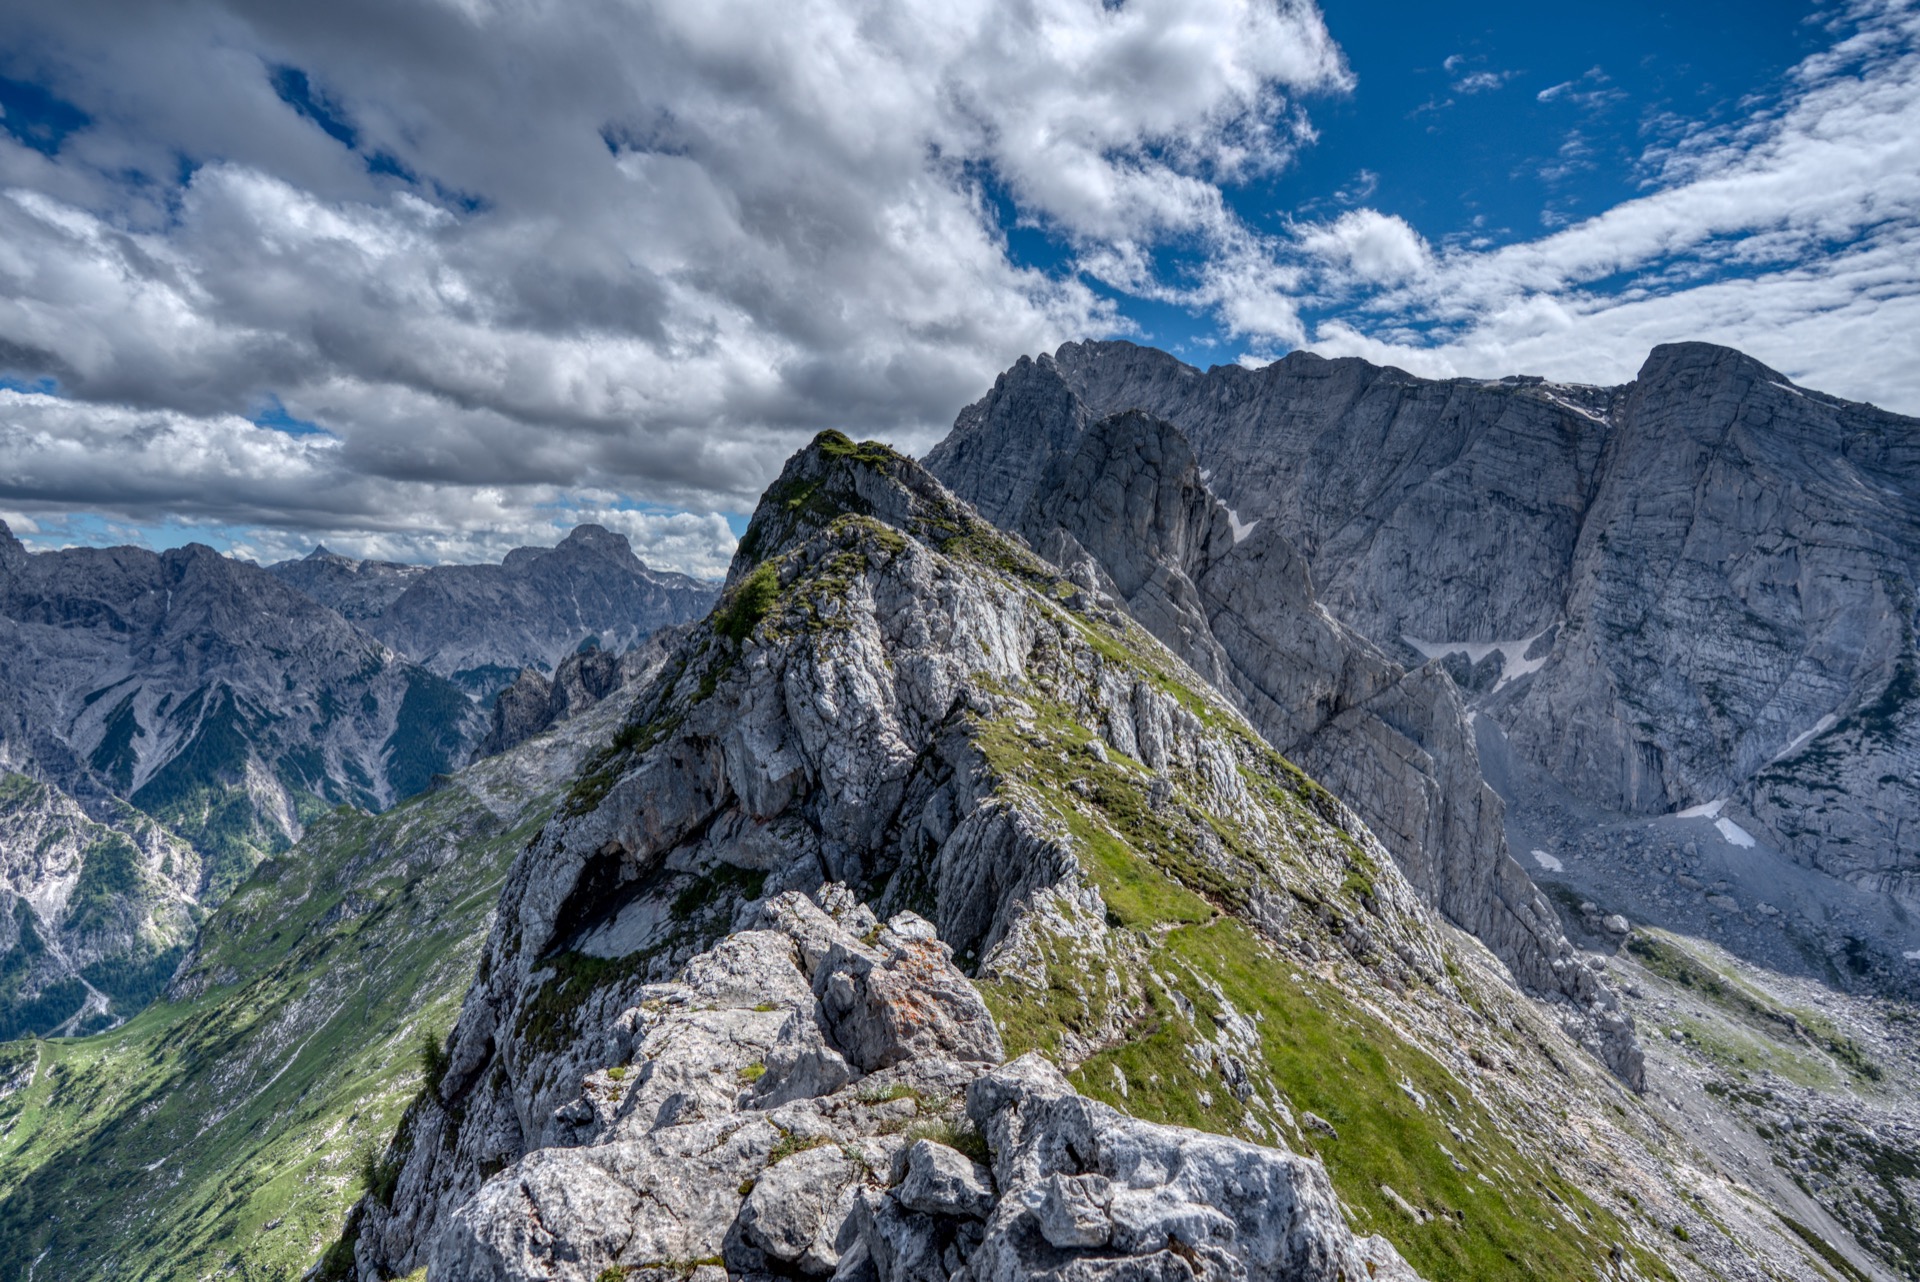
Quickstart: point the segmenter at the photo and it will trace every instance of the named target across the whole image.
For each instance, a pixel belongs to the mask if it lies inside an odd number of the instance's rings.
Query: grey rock
[[[1210,1134],[1142,1122],[1078,1095],[1045,1059],[1029,1054],[980,1078],[969,1091],[968,1112],[989,1139],[1002,1196],[969,1267],[977,1282],[1013,1282],[1064,1267],[1066,1250],[1075,1277],[1189,1276],[1199,1268],[1231,1276],[1337,1280],[1373,1276],[1383,1264],[1409,1272],[1389,1247],[1376,1242],[1363,1249],[1349,1231],[1323,1168],[1311,1159]]]
[[[841,1259],[836,1244],[853,1210],[860,1171],[836,1145],[826,1145],[799,1153],[767,1168],[758,1177],[741,1210],[739,1223],[745,1241],[776,1261],[812,1275],[832,1274]]]
[[[905,1209],[929,1215],[979,1219],[984,1219],[995,1203],[990,1172],[954,1148],[921,1138],[908,1150],[906,1175],[893,1194]]]
[[[928,465],[960,494],[992,511],[1063,570],[1084,564],[1090,584],[1119,598],[1140,623],[1237,702],[1267,739],[1354,808],[1430,901],[1489,945],[1529,990],[1554,997],[1594,1052],[1636,1088],[1644,1081],[1642,1060],[1617,999],[1568,944],[1551,907],[1506,849],[1502,803],[1483,779],[1475,739],[1456,686],[1436,665],[1407,670],[1318,605],[1306,562],[1276,521],[1243,522],[1212,495],[1187,442],[1173,425],[1134,410],[1095,420],[1053,360],[1045,357],[1010,369],[986,399],[962,413],[952,434],[929,455]],[[1045,455],[1039,462],[1009,463],[1022,452]]]
[[[403,574],[398,567],[348,561],[320,550],[304,560],[276,564],[270,570],[322,602],[353,610],[368,630],[414,660],[480,694],[490,693],[521,667],[550,672],[591,639],[601,650],[616,653],[635,648],[650,632],[696,619],[713,604],[713,587],[686,576],[650,569],[634,555],[627,538],[596,525],[582,524],[554,548],[518,547],[499,564],[443,565]]]
[[[951,964],[951,949],[934,934],[931,925],[910,912],[894,918],[880,935],[876,949],[835,944],[813,979],[828,1037],[852,1065],[867,1072],[911,1059],[935,1055],[965,1061],[997,1063],[1004,1054],[997,1028],[977,992]]]
[[[0,1042],[32,1034],[66,1036],[93,1032],[136,1013],[138,1005],[95,986],[83,973],[105,961],[149,993],[167,981],[195,936],[203,869],[199,854],[145,815],[114,799],[95,804],[107,822],[100,822],[62,790],[24,775],[0,770]],[[89,893],[77,896],[85,879]]]
[[[685,625],[655,631],[636,649],[620,655],[596,647],[578,651],[561,660],[550,679],[533,668],[522,668],[512,682],[495,693],[489,729],[474,751],[475,759],[500,754],[557,724],[578,715],[621,690],[638,687],[657,674],[686,632]]]
[[[1648,815],[1729,797],[1732,817],[1809,865],[1913,901],[1918,865],[1896,833],[1916,818],[1916,604],[1912,589],[1920,562],[1920,448],[1913,420],[1807,390],[1741,353],[1697,342],[1655,347],[1633,384],[1603,389],[1528,378],[1427,380],[1358,360],[1295,353],[1256,372],[1225,365],[1204,372],[1125,342],[1067,344],[1050,359],[1075,404],[1058,388],[1025,391],[1006,421],[1041,425],[1048,442],[1111,413],[1137,408],[1176,424],[1191,442],[1218,495],[1243,521],[1275,526],[1311,564],[1320,601],[1345,622],[1395,653],[1410,638],[1435,656],[1498,643],[1502,674],[1485,693],[1480,665],[1468,664],[1465,684],[1510,733],[1516,752],[1588,803]],[[936,471],[994,472],[996,519],[1015,520],[1040,484],[1038,469],[986,462],[991,405],[963,411],[955,435],[929,458]]]
[[[870,1192],[855,1205],[851,1228],[872,1265],[879,1282],[946,1282],[951,1272],[943,1262],[938,1223],[931,1216],[908,1210],[892,1198]]]
[[[1111,1182],[1099,1173],[1068,1176],[1055,1172],[1028,1193],[1027,1201],[1041,1236],[1051,1245],[1064,1248],[1101,1247],[1110,1244],[1115,1228],[1110,1209],[1113,1193]]]
[[[268,572],[312,599],[331,608],[350,621],[363,622],[378,618],[414,581],[428,572],[429,566],[346,557],[318,544],[305,558],[268,565]]]
[[[196,897],[211,905],[241,879],[260,856],[283,849],[301,834],[301,814],[342,803],[376,810],[429,787],[434,775],[458,766],[478,728],[478,714],[461,692],[256,566],[191,545],[157,554],[139,548],[80,548],[11,556],[0,563],[0,759],[66,792],[100,822],[124,801],[164,822],[203,854]]]

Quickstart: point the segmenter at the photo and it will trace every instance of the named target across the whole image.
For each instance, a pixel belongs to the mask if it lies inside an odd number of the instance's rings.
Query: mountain
[[[86,1029],[131,1015],[163,984],[191,939],[197,916],[243,880],[260,857],[285,849],[312,819],[341,802],[376,810],[421,790],[464,758],[480,715],[462,692],[258,568],[195,545],[158,554],[127,547],[30,554],[0,525],[0,861],[0,1034]]]
[[[206,919],[171,991],[124,1025],[92,1037],[19,1041],[0,1047],[0,1279],[110,1279],[297,1278],[337,1236],[372,1164],[422,1083],[427,1055],[449,1028],[470,980],[502,879],[512,859],[550,813],[583,759],[611,735],[623,709],[617,699],[378,815],[340,808],[310,823],[299,843],[262,863]]]
[[[680,625],[656,631],[637,647],[619,655],[595,647],[575,652],[560,660],[550,678],[531,668],[522,669],[511,685],[500,690],[492,701],[489,730],[475,750],[477,758],[503,752],[560,722],[576,716],[622,690],[649,677],[674,654],[690,625]]]
[[[354,559],[331,551],[319,544],[306,557],[272,564],[266,567],[273,575],[356,624],[379,618],[407,588],[429,571],[430,567],[402,563]]]
[[[928,456],[928,469],[1093,592],[1112,594],[1146,628],[1235,703],[1265,738],[1353,807],[1429,902],[1487,943],[1530,991],[1556,999],[1571,1029],[1633,1086],[1642,1083],[1641,1053],[1615,993],[1567,941],[1553,908],[1508,853],[1501,801],[1485,783],[1466,706],[1439,666],[1407,669],[1318,605],[1305,561],[1274,522],[1243,523],[1208,490],[1191,447],[1176,427],[1135,410],[1094,421],[1051,361],[1023,361],[1000,378],[989,396],[963,412],[953,433]]]
[[[1204,372],[1127,343],[1079,343],[1008,374],[1058,382],[1001,435],[1031,430],[1050,447],[1003,462],[976,460],[967,486],[997,519],[1017,521],[1049,457],[1092,423],[1133,408],[1175,425],[1237,528],[1279,532],[1303,560],[1321,606],[1383,651],[1410,664],[1442,659],[1467,691],[1485,769],[1505,793],[1510,840],[1578,892],[1841,982],[1912,993],[1920,975],[1905,954],[1920,947],[1912,916],[1920,858],[1904,835],[1920,815],[1915,579],[1920,576],[1920,423],[1801,388],[1743,354],[1701,343],[1657,347],[1633,384],[1601,389],[1528,378],[1430,381],[1362,361],[1297,353],[1259,370],[1220,366]],[[977,407],[963,412],[936,468],[980,428]]]
[[[714,587],[680,574],[652,570],[634,555],[627,538],[596,525],[582,524],[552,549],[524,547],[511,551],[500,564],[417,567],[344,558],[320,548],[306,558],[270,565],[269,572],[317,601],[333,607],[406,656],[477,695],[490,696],[526,667],[550,674],[561,660],[590,642],[611,653],[631,649],[653,631],[701,617],[712,604]]]
[[[1514,990],[1504,966],[1433,912],[1355,814],[1280,756],[1231,703],[1117,606],[989,525],[912,460],[829,432],[792,460],[756,510],[718,606],[684,641],[512,868],[459,1021],[322,1276],[605,1279],[761,1275],[904,1279],[1191,1276],[1444,1278],[1808,1276],[1849,1258],[1735,1183]]]
[[[0,546],[0,612],[0,754],[89,804],[108,796],[124,798],[190,841],[204,856],[203,891],[216,897],[241,879],[261,852],[286,847],[309,817],[343,801],[376,809],[421,789],[460,758],[477,713],[458,690],[264,571],[196,544],[158,554],[138,548],[79,548],[29,555],[5,532]]]
[[[0,1042],[30,1033],[83,1034],[136,1013],[163,988],[195,936],[200,915],[201,859],[194,849],[124,802],[107,802],[108,823],[97,822],[74,799],[52,786],[18,773],[0,773]]]

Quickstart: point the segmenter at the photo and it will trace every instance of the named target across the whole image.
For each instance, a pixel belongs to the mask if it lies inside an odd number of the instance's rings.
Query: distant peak
[[[594,523],[582,523],[574,527],[558,546],[563,549],[589,550],[618,555],[632,555],[631,543],[627,537]]]
[[[1785,381],[1785,377],[1753,357],[1734,348],[1703,341],[1687,341],[1655,345],[1650,352],[1637,377],[1645,381],[1685,371],[1719,367],[1730,371],[1741,368],[1775,381]]]
[[[307,561],[344,560],[349,559],[333,551],[323,544],[316,544],[312,551],[303,559]]]

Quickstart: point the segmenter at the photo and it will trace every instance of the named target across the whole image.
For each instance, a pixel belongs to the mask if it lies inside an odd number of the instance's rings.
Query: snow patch
[[[1698,818],[1715,819],[1727,802],[1727,797],[1716,800],[1679,811],[1674,813],[1673,818]]]
[[[1809,729],[1789,743],[1772,761],[1777,762],[1791,756],[1813,739],[1832,727],[1837,721],[1837,717],[1831,713],[1823,716]]]
[[[1236,512],[1230,507],[1227,511],[1235,545],[1244,541],[1254,530],[1260,522],[1259,517],[1251,522],[1243,523]]]
[[[1769,380],[1769,385],[1779,388],[1797,396],[1805,397],[1805,393],[1799,389],[1785,382]]]
[[[1905,959],[1913,961],[1920,962],[1920,949],[1906,951],[1903,955]]]
[[[1587,419],[1602,426],[1610,426],[1610,420],[1602,415],[1578,405],[1567,399],[1545,390],[1543,386],[1541,393],[1543,398],[1558,407]],[[1549,384],[1545,386],[1570,386],[1562,384]]]
[[[1715,825],[1725,840],[1734,846],[1745,849],[1754,847],[1756,843],[1754,838],[1741,827],[1730,819],[1722,817],[1716,820]]]
[[[1543,850],[1535,849],[1530,853],[1540,867],[1548,871],[1557,872],[1564,872],[1564,866],[1563,861]]]
[[[1538,671],[1551,655],[1551,650],[1537,659],[1525,659],[1526,651],[1548,630],[1544,629],[1532,636],[1516,640],[1457,642],[1430,641],[1411,637],[1402,638],[1429,661],[1457,653],[1465,653],[1470,664],[1476,665],[1491,653],[1498,652],[1502,655],[1502,674],[1490,693],[1495,693],[1520,678]]]

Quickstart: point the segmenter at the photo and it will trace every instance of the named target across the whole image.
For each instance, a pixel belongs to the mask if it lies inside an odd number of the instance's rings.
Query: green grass
[[[712,625],[715,633],[736,642],[744,640],[767,613],[780,593],[779,570],[773,562],[766,562],[759,566],[728,595],[715,612]]]
[[[362,1156],[371,1156],[377,1184],[387,1178],[386,1147],[408,1102],[444,1061],[438,1033],[453,1023],[506,867],[552,801],[532,799],[520,819],[500,820],[456,784],[374,818],[344,809],[322,818],[297,848],[260,866],[208,922],[193,977],[206,988],[189,1002],[159,1002],[120,1028],[90,1038],[0,1045],[0,1064],[34,1057],[33,1084],[0,1101],[0,1279],[22,1278],[36,1257],[62,1261],[62,1279],[296,1278],[339,1234],[346,1211],[367,1181]]]
[[[1815,1011],[1787,1009],[1729,971],[1714,966],[1671,937],[1643,929],[1628,937],[1626,949],[1651,972],[1710,1001],[1727,1019],[1716,1027],[1697,1020],[1678,1021],[1704,1051],[1727,1066],[1749,1072],[1774,1071],[1804,1085],[1829,1085],[1837,1076],[1832,1066],[1865,1083],[1880,1082],[1884,1071],[1856,1044]]]
[[[1535,1152],[1522,1150],[1478,1101],[1475,1090],[1338,986],[1306,978],[1236,915],[1259,890],[1280,891],[1312,907],[1322,928],[1336,936],[1376,898],[1379,869],[1356,841],[1333,826],[1340,808],[1324,790],[1259,742],[1236,730],[1242,778],[1266,812],[1264,819],[1218,813],[1201,804],[1202,783],[1176,778],[1151,801],[1154,774],[1111,748],[1096,752],[1081,717],[1023,687],[1021,716],[978,723],[974,738],[1005,789],[1019,791],[1060,823],[1106,906],[1107,943],[1077,922],[1038,943],[1043,982],[987,978],[980,984],[1012,1056],[1034,1048],[1063,1059],[1069,1046],[1095,1047],[1070,1075],[1079,1089],[1140,1117],[1261,1141],[1300,1144],[1266,1100],[1276,1095],[1333,1123],[1338,1138],[1310,1135],[1359,1231],[1384,1233],[1429,1281],[1590,1277],[1602,1274],[1617,1243],[1651,1276],[1665,1275],[1658,1262],[1633,1246],[1622,1224]],[[1243,1103],[1212,1064],[1191,1053],[1227,1017],[1220,996],[1259,1030],[1259,1052],[1248,1069],[1257,1090]],[[1104,633],[1103,659],[1138,668],[1126,638]],[[1231,716],[1191,693],[1179,703],[1231,724]]]

